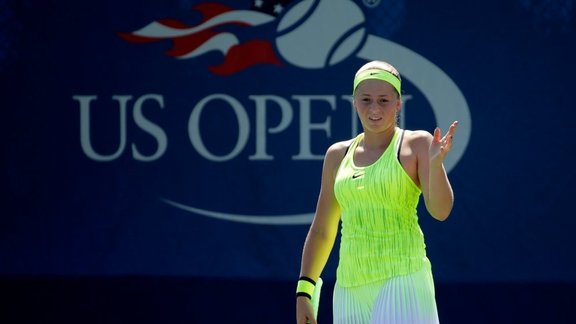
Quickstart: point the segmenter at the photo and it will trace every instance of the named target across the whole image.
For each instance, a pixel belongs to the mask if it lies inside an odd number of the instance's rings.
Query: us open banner
[[[433,222],[423,207],[418,211],[437,279],[444,281],[576,281],[576,268],[569,238],[573,225],[573,176],[569,155],[575,115],[569,96],[575,75],[574,10],[572,1],[492,1],[467,6],[459,2],[318,0],[254,1],[149,1],[80,1],[2,1],[0,76],[2,95],[2,216],[0,268],[1,274],[78,275],[172,275],[292,279],[298,274],[302,245],[317,202],[323,155],[331,143],[351,138],[363,130],[350,103],[354,71],[369,60],[385,60],[395,65],[403,76],[404,102],[399,123],[402,128],[432,130],[437,126],[444,130],[456,119],[460,122],[453,150],[445,163],[456,194],[455,208],[448,222]],[[324,274],[328,279],[334,276],[337,246]]]

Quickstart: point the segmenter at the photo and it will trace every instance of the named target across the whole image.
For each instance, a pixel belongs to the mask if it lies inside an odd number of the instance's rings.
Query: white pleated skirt
[[[411,274],[392,278],[376,283],[355,287],[341,287],[336,280],[333,298],[333,324],[438,324],[439,322],[436,304],[433,277],[430,269],[426,266],[423,270]]]

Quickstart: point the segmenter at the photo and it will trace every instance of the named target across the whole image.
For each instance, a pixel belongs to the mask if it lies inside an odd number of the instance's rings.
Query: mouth
[[[382,117],[376,117],[370,116],[367,118],[371,121],[378,121],[382,119]]]

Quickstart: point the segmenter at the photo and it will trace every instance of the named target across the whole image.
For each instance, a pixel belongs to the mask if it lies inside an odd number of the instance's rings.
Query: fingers
[[[440,128],[438,127],[436,127],[434,131],[433,137],[435,142],[439,142],[440,141],[441,133]]]
[[[454,121],[449,128],[447,135],[452,138],[454,136],[456,129],[458,125],[458,121]]]
[[[442,156],[445,156],[450,150],[452,146],[456,129],[458,125],[458,121],[454,121],[450,126],[448,130],[444,136],[442,136],[440,128],[438,127],[435,128],[433,136],[433,143],[439,144],[439,149]]]
[[[458,121],[454,121],[450,126],[448,130],[444,136],[442,136],[440,128],[436,127],[433,134],[433,139],[430,144],[429,153],[429,158],[432,160],[436,160],[443,161],[443,160],[451,149],[453,144],[455,132],[458,125]]]
[[[458,121],[454,121],[450,126],[447,133],[446,133],[444,137],[441,138],[441,131],[439,127],[436,127],[434,131],[434,140],[438,142],[444,142],[445,139],[450,139],[450,141],[453,139],[456,129],[458,125]]]
[[[317,322],[315,318],[314,318],[312,305],[311,305],[309,300],[305,298],[298,298],[297,305],[297,315],[296,313],[297,324],[317,324]]]
[[[450,127],[447,135],[450,147],[451,146],[452,146],[453,139],[456,131],[456,129],[458,125],[458,121],[454,121]]]

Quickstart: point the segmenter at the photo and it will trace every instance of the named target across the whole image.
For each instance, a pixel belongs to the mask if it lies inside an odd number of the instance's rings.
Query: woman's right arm
[[[340,215],[340,209],[334,194],[334,182],[337,170],[344,155],[348,144],[344,141],[333,145],[328,149],[325,156],[322,174],[321,187],[316,209],[315,217],[311,225],[305,241],[302,256],[300,276],[305,276],[317,281],[320,276],[322,271],[326,264],[332,250],[338,230]],[[303,324],[307,321],[313,324],[316,322],[312,315],[313,311],[308,297],[297,297],[297,324]]]

